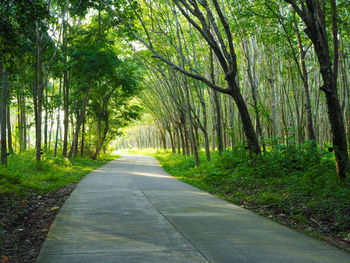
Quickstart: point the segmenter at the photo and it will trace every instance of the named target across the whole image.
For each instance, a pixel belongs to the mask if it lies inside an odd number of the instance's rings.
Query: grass
[[[212,154],[212,161],[206,161],[204,152],[200,154],[200,166],[194,167],[194,158],[166,152],[159,152],[154,155],[160,162],[165,170],[172,175],[185,182],[237,204],[256,211],[264,215],[271,217],[277,221],[287,224],[319,238],[329,234],[343,238],[350,234],[350,174],[344,182],[339,181],[335,172],[334,154],[324,150],[316,149],[310,142],[299,146],[292,146],[278,145],[273,149],[261,156],[257,156],[253,161],[249,158],[248,152],[241,148],[237,148],[232,151],[225,151],[221,156],[217,153]]]
[[[54,157],[45,154],[41,163],[36,164],[34,152],[28,151],[22,154],[13,154],[8,157],[8,167],[0,166],[0,194],[4,194],[27,195],[33,193],[38,193],[42,194],[53,191],[70,184],[79,182],[85,174],[120,156],[115,155],[103,156],[99,159],[94,161],[88,158],[82,158],[80,157],[74,158],[73,162],[62,156]]]

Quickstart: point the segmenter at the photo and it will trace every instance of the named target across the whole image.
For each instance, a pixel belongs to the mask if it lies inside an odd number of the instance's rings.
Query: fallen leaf
[[[4,262],[8,261],[8,257],[6,256],[4,256],[1,260],[0,262]]]
[[[25,199],[21,201],[23,207],[26,208],[27,208],[27,201]]]
[[[54,207],[52,207],[51,210],[54,211],[60,208],[56,206]]]

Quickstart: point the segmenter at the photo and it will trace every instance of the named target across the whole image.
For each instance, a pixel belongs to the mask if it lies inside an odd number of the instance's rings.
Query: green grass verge
[[[256,211],[262,214],[266,213],[278,221],[287,223],[312,234],[316,228],[321,233],[331,233],[340,237],[346,238],[350,232],[350,174],[344,183],[339,181],[335,173],[334,155],[324,150],[315,149],[311,144],[305,144],[301,146],[289,146],[279,145],[272,150],[261,156],[257,156],[253,162],[245,149],[237,148],[232,151],[226,151],[221,156],[216,153],[212,154],[211,162],[206,161],[204,153],[200,153],[200,165],[195,168],[193,158],[167,152],[159,152],[154,155],[160,162],[165,170],[172,175],[185,182],[237,204]]]
[[[35,160],[35,156],[33,152],[29,151],[25,153],[17,155],[13,154],[8,157],[8,167],[0,166],[0,194],[5,194],[26,195],[32,193],[38,193],[43,194],[60,188],[70,184],[79,182],[83,176],[95,169],[108,162],[119,157],[116,155],[109,155],[103,156],[97,160],[92,160],[89,158],[84,158],[78,157],[73,159],[73,162],[62,156],[54,157],[45,154],[41,163],[37,164]]]

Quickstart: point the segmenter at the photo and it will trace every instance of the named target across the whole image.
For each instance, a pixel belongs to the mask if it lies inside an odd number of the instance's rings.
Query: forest
[[[240,205],[322,239],[326,239],[340,247],[350,247],[350,81],[349,77],[350,49],[350,2],[346,0],[159,0],[2,0],[0,4],[0,116],[1,138],[0,193],[0,207],[4,215],[10,215],[22,202],[23,214],[28,213],[22,200],[31,200],[29,196],[52,193],[79,181],[89,171],[114,158],[117,151],[141,152],[154,155],[168,172],[182,180]],[[21,221],[21,214],[16,219],[3,217],[0,221],[0,246],[6,243],[6,231],[14,220]],[[6,256],[0,249],[0,260]]]

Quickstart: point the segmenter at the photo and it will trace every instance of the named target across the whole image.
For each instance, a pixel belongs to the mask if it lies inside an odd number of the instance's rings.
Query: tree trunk
[[[180,133],[179,128],[175,128],[176,133],[177,149],[177,154],[181,154],[181,146]]]
[[[85,124],[86,118],[84,118],[83,122],[81,139],[81,143],[80,156],[83,156],[84,155],[84,151],[85,137]]]
[[[22,128],[21,111],[21,99],[20,94],[17,94],[17,128],[18,132],[19,146],[19,152],[22,152],[23,146],[23,135]]]
[[[21,127],[22,131],[23,147],[22,151],[26,151],[27,147],[27,128],[26,111],[26,99],[24,95],[22,93],[21,106]]]
[[[307,10],[297,10],[300,16],[306,24],[306,33],[313,43],[317,56],[323,81],[323,85],[320,89],[325,93],[328,111],[328,115],[331,126],[333,146],[335,151],[336,166],[338,176],[343,179],[346,177],[346,173],[350,171],[349,156],[348,156],[346,135],[344,122],[339,101],[337,89],[338,63],[338,37],[337,20],[335,0],[331,0],[333,20],[333,42],[334,50],[333,63],[331,60],[325,22],[323,18],[325,14],[320,8],[315,1],[310,1],[307,6]],[[297,9],[294,5],[293,9]]]
[[[10,107],[11,106],[7,105],[7,122],[8,138],[8,150],[11,155],[13,153],[12,136],[11,126],[10,117]]]
[[[165,150],[167,150],[166,135],[164,131],[165,130],[160,130],[161,141],[162,141],[164,151]]]
[[[48,141],[48,92],[47,88],[48,84],[48,79],[45,79],[45,99],[44,97],[45,102],[44,107],[45,107],[45,111],[44,128],[44,147],[45,151],[47,150],[48,146],[47,147]]]
[[[237,87],[235,89],[236,84],[235,80],[230,80],[228,85],[232,86],[231,91],[231,95],[235,101],[236,104],[240,114],[240,117],[242,121],[243,130],[245,134],[248,143],[248,147],[250,151],[250,153],[261,154],[261,151],[257,137],[253,126],[251,120],[249,113],[243,98]]]
[[[307,134],[307,138],[312,141],[316,142],[315,132],[314,132],[312,115],[312,111],[310,95],[308,77],[308,75],[305,62],[306,52],[303,47],[299,31],[299,29],[296,22],[294,20],[293,26],[294,24],[294,32],[295,30],[298,46],[299,56],[300,72],[302,80],[304,86],[305,96],[305,108],[306,112]]]
[[[185,141],[183,129],[181,123],[179,126],[180,138],[181,138],[182,154],[185,155],[186,155],[186,150]]]
[[[271,92],[270,97],[271,95],[271,112],[272,132],[272,136],[276,138],[277,137],[279,136],[278,122],[277,117],[277,104],[276,97],[275,84],[276,80],[275,65],[275,60],[273,56],[271,64],[271,75],[268,79],[270,84]]]
[[[54,151],[54,156],[55,158],[57,154],[58,140],[58,135],[60,128],[60,108],[59,106],[57,112],[57,116],[56,123],[57,121],[56,132],[55,144]],[[59,85],[59,96],[58,96],[61,103],[62,82],[62,78],[60,78]]]
[[[78,143],[79,133],[82,123],[85,117],[86,109],[88,100],[88,96],[91,89],[91,86],[89,86],[86,91],[85,96],[83,100],[81,112],[79,115],[79,116],[76,121],[76,126],[74,135],[72,143],[68,156],[68,158],[71,158],[76,152],[76,148]]]
[[[6,119],[7,97],[8,91],[7,84],[8,86],[7,79],[7,74],[6,69],[4,65],[0,64],[0,68],[2,75],[2,96],[0,112],[1,114],[1,142],[1,164],[6,166],[7,164],[7,154],[6,135],[6,123],[7,123]]]
[[[67,58],[67,25],[66,16],[67,0],[65,5],[63,15],[64,13],[63,30],[63,50],[64,62],[63,83],[64,108],[64,118],[63,123],[64,127],[63,144],[63,148],[62,150],[63,156],[67,156],[68,144],[68,139],[69,117],[69,84]]]
[[[252,59],[251,54],[252,53],[250,53],[248,44],[243,40],[242,41],[243,51],[244,51],[247,62],[247,68],[248,80],[250,84],[251,88],[252,95],[253,101],[253,105],[255,113],[256,124],[256,128],[258,139],[260,139],[262,143],[264,153],[266,149],[265,143],[263,137],[261,125],[260,121],[260,117],[258,105],[258,84],[257,82],[255,70],[256,66],[256,51],[254,47],[254,54]],[[254,45],[254,43],[251,44]]]
[[[53,128],[54,124],[52,120],[51,122],[50,129],[49,128],[48,135],[48,150],[52,149],[51,148],[51,143],[53,132]]]
[[[174,153],[175,155],[176,151],[175,144],[173,134],[171,131],[171,128],[170,127],[166,129],[168,131],[170,139],[172,151],[172,153]]]
[[[37,43],[37,70],[36,68],[37,74],[37,83],[36,83],[34,96],[35,98],[34,105],[36,109],[35,112],[35,119],[36,141],[36,161],[39,162],[41,161],[41,153],[42,155],[41,149],[42,127],[41,128],[42,122],[42,97],[43,93],[42,76],[42,60],[41,55],[42,49],[41,45],[42,40],[42,36],[40,32],[38,24],[36,25]]]
[[[216,131],[218,148],[219,154],[221,154],[223,150],[223,139],[222,126],[221,109],[219,97],[218,93],[215,91],[213,91],[213,96],[215,105],[216,121]]]

